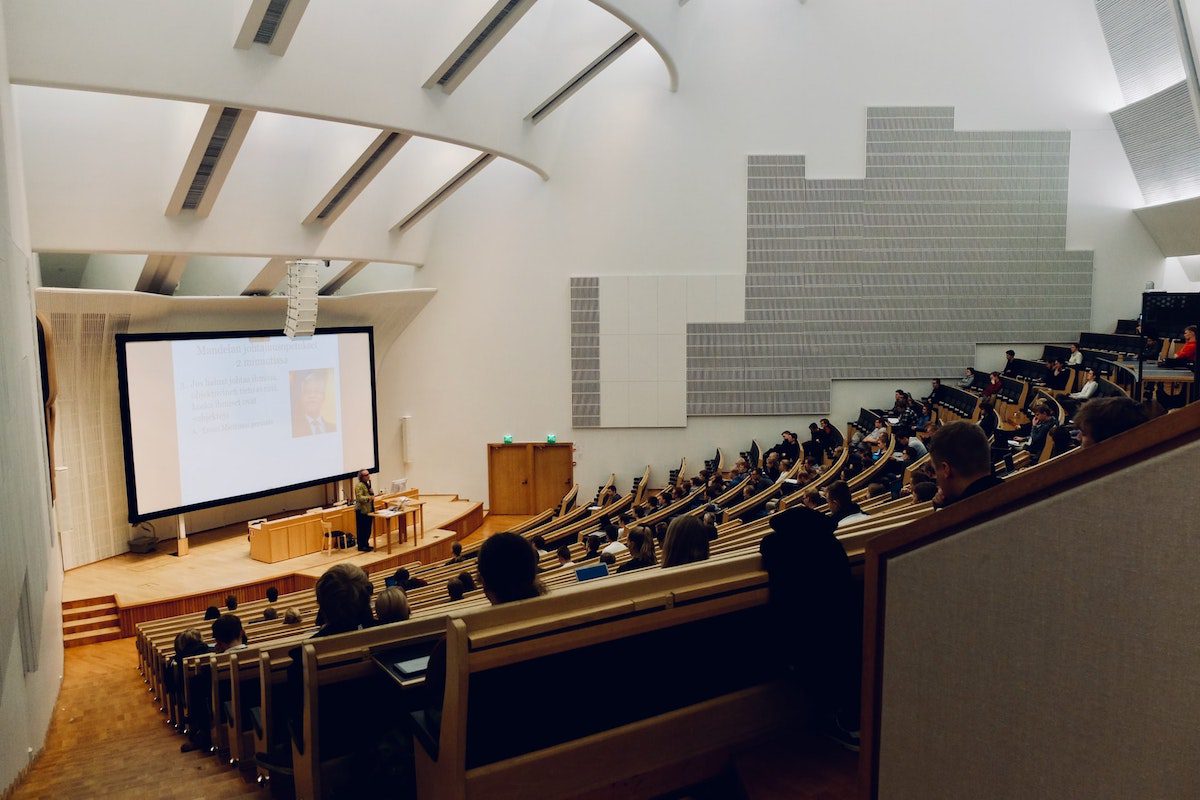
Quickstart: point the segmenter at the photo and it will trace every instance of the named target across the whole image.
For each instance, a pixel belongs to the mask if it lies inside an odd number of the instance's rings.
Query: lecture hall
[[[0,451],[6,487],[0,550],[0,800],[43,798],[545,800],[1036,800],[1200,797],[1200,766],[1192,749],[1200,634],[1200,505],[1191,475],[1200,454],[1200,0],[204,0],[0,0]]]

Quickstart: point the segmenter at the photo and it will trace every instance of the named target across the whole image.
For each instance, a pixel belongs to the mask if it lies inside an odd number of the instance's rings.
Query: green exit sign
[[[546,439],[547,443],[552,444],[557,443],[557,436],[553,433],[548,433]]]
[[[503,437],[503,444],[513,444],[513,436],[510,434],[505,434]]]

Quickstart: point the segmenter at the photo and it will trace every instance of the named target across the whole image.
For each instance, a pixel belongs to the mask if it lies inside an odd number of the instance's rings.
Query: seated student
[[[1078,344],[1079,343],[1070,343],[1069,346],[1070,353],[1067,362],[1067,366],[1078,366],[1082,364],[1083,360],[1083,355]]]
[[[780,459],[778,453],[772,452],[765,458],[763,472],[767,479],[773,482],[780,477],[781,470],[779,464]]]
[[[174,642],[175,654],[165,676],[167,683],[167,690],[177,697],[183,697],[185,676],[183,669],[183,661],[188,657],[212,652],[212,648],[204,642],[200,631],[194,628],[190,628],[176,635]],[[196,750],[207,750],[211,745],[211,732],[210,707],[208,702],[194,701],[188,711],[187,719],[188,739],[180,748],[180,752],[190,752]]]
[[[457,576],[458,580],[462,583],[466,591],[474,591],[477,587],[476,582],[470,572],[464,571]]]
[[[217,606],[208,606],[204,615],[204,621],[210,621],[218,619],[220,617],[221,613]]]
[[[832,458],[839,452],[844,443],[844,439],[840,431],[833,427],[828,419],[821,419],[820,422],[824,445],[825,450],[827,455]]]
[[[865,514],[858,504],[854,502],[848,484],[844,481],[839,481],[832,482],[826,491],[826,497],[829,507],[830,517],[839,528],[861,520],[867,519],[869,515]]]
[[[393,577],[395,582],[398,587],[407,592],[413,589],[427,586],[427,582],[419,578],[412,577],[406,568],[401,567],[394,572]]]
[[[1184,343],[1176,352],[1173,358],[1162,360],[1160,364],[1167,367],[1190,367],[1196,359],[1196,349],[1197,329],[1196,325],[1188,325],[1183,332]]]
[[[445,562],[446,565],[458,563],[467,560],[462,551],[463,551],[462,544],[456,541],[452,545],[452,557]]]
[[[365,572],[358,566],[347,562],[343,562],[330,567],[318,580],[314,589],[322,624],[321,628],[314,634],[314,638],[334,635],[373,626],[374,622],[370,605],[373,586]]]
[[[978,425],[988,439],[992,438],[996,432],[999,422],[998,415],[995,411],[995,400],[991,397],[986,397],[979,404],[980,414]]]
[[[880,446],[881,441],[887,436],[888,432],[885,420],[881,417],[877,417],[874,422],[874,427],[863,439],[861,443],[869,447],[875,447]]]
[[[974,379],[974,375],[971,368],[965,368],[963,377],[958,380],[959,388],[968,389],[973,385]]]
[[[711,538],[711,531],[701,520],[691,516],[682,516],[674,518],[668,527],[663,544],[662,569],[707,560],[709,556],[709,542]]]
[[[917,504],[932,501],[936,495],[938,490],[936,482],[928,481],[913,482],[912,491],[913,503]]]
[[[588,536],[585,541],[585,553],[581,560],[586,561],[599,557],[601,544],[607,539],[599,539],[593,536]]]
[[[929,423],[934,415],[932,405],[926,402],[914,404],[914,421],[912,427],[914,431],[919,431],[924,429]]]
[[[599,558],[599,562],[612,567],[616,565],[616,554],[609,552],[602,552]]]
[[[227,611],[232,612],[236,610],[238,606],[238,601],[235,595],[229,594],[225,600],[225,607]]]
[[[987,437],[980,427],[968,421],[962,420],[947,423],[933,436],[929,444],[930,459],[933,465],[939,489],[935,504],[944,507],[999,485],[1002,481],[992,475],[991,447]]]
[[[598,504],[602,507],[609,505],[619,500],[621,496],[615,487],[610,485],[601,496]]]
[[[1061,401],[1068,416],[1073,417],[1083,403],[1093,397],[1099,388],[1098,380],[1095,370],[1089,367],[1084,372],[1085,383],[1078,391],[1070,393]]]
[[[278,619],[278,613],[277,609],[271,606],[267,606],[263,611],[262,615],[263,621],[268,621]]]
[[[289,608],[285,610],[283,618],[283,624],[288,625],[298,625],[303,621],[303,617],[297,608]]]
[[[398,587],[387,587],[380,592],[375,601],[375,611],[378,624],[387,624],[408,620],[411,614],[410,607],[405,592]]]
[[[926,455],[927,449],[925,445],[919,438],[914,436],[912,429],[903,428],[896,430],[897,446],[897,450],[904,448],[911,448],[915,451],[918,458]]]
[[[1147,361],[1158,361],[1163,349],[1162,340],[1155,336],[1147,336],[1144,343],[1141,356],[1142,360]]]
[[[818,462],[822,460],[825,448],[824,437],[817,423],[810,423],[808,427],[810,435],[810,441],[803,443],[802,448],[803,452],[806,457]]]
[[[272,586],[266,590],[265,596],[269,603],[274,604],[278,600],[279,594],[278,589]]]
[[[1055,391],[1064,389],[1071,375],[1070,371],[1066,369],[1061,359],[1051,359],[1049,366],[1049,370],[1045,379],[1045,383],[1048,388]]]
[[[477,559],[477,569],[485,595],[493,605],[497,605],[535,597],[545,593],[545,588],[537,578],[537,557],[532,545],[518,534],[506,532],[494,535],[486,540],[480,550]]]
[[[931,407],[936,405],[941,399],[945,392],[941,380],[937,378],[931,379],[931,392],[927,397],[923,398],[923,402],[927,404]]]
[[[1016,352],[1010,349],[1005,351],[1005,364],[1001,371],[1001,374],[1006,377],[1015,378],[1017,375],[1016,367],[1014,363]]]
[[[233,614],[227,612],[212,623],[212,637],[214,641],[213,652],[220,653],[239,650],[245,648],[243,627],[240,618]]]
[[[987,398],[996,396],[1003,388],[1003,384],[1001,380],[1001,376],[999,372],[991,372],[988,385],[982,391],[982,397]]]
[[[1018,437],[1014,440],[1020,442],[1018,449],[1027,450],[1030,454],[1032,463],[1036,464],[1045,446],[1048,437],[1057,424],[1052,407],[1044,401],[1038,400],[1031,407],[1033,417],[1029,437]]]
[[[569,546],[565,545],[561,545],[556,551],[559,567],[574,567],[574,563],[572,559]]]
[[[1094,399],[1085,404],[1076,415],[1075,423],[1080,432],[1080,443],[1082,447],[1088,447],[1124,432],[1149,420],[1147,412],[1140,404],[1130,398],[1122,396],[1118,397]]]
[[[619,530],[614,527],[608,527],[605,532],[608,542],[601,550],[601,554],[612,554],[614,557],[628,551],[627,546],[619,541]]]
[[[447,591],[449,598],[453,601],[461,600],[465,595],[466,590],[461,581],[456,578],[452,578],[447,581]]]
[[[856,586],[845,549],[835,536],[835,524],[821,513],[805,508],[788,510],[771,518],[771,531],[760,541],[759,550],[769,578],[769,607],[780,632],[779,651],[811,702],[820,732],[852,750],[858,750],[859,691],[861,686],[862,590]]]
[[[541,556],[548,555],[547,544],[545,537],[539,534],[533,537],[530,541],[540,557]]]
[[[654,536],[646,527],[637,526],[629,529],[627,533],[627,542],[631,555],[630,559],[616,569],[617,573],[620,573],[657,564],[657,557]]]

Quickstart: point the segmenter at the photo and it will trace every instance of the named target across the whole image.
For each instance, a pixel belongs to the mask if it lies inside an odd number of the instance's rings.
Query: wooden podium
[[[262,562],[271,563],[320,552],[324,541],[324,528],[321,522],[329,522],[333,531],[355,532],[355,514],[353,504],[329,508],[320,508],[277,519],[249,523],[250,558]],[[380,495],[375,498],[375,510],[386,508],[388,501],[401,496],[416,497],[417,489]]]

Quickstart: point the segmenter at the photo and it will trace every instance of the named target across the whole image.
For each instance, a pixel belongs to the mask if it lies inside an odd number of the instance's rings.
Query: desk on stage
[[[377,539],[382,536],[386,543],[386,552],[390,555],[392,546],[392,533],[396,534],[397,544],[408,542],[408,529],[411,521],[414,542],[423,537],[424,533],[423,507],[424,501],[410,500],[401,506],[379,510],[372,514],[373,520],[371,543],[373,547],[378,547]]]
[[[355,513],[353,505],[341,505],[330,508],[320,508],[277,519],[249,523],[250,558],[261,562],[272,563],[320,552],[324,542],[324,523],[329,523],[331,530],[353,533],[355,529]],[[409,497],[408,506],[416,505],[413,522],[415,536],[418,531],[423,534],[423,514],[420,509],[422,502],[411,500],[417,493],[415,489],[399,493],[392,493],[376,496],[375,503],[376,511],[386,509],[389,501],[396,501],[401,497]],[[378,530],[376,517],[373,533]],[[418,518],[421,524],[419,529],[415,528]],[[388,536],[388,547],[390,553],[390,536]]]

